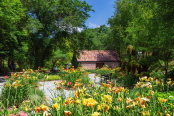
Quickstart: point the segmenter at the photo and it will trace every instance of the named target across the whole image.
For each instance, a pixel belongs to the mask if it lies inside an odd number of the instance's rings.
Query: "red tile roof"
[[[77,61],[79,62],[90,61],[120,61],[120,59],[118,55],[115,51],[109,50],[90,50],[92,51],[86,50],[82,50],[81,52],[80,50],[80,55],[78,59],[77,57]]]

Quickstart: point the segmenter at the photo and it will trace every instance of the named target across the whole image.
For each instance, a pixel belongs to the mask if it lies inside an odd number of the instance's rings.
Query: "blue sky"
[[[90,28],[95,28],[100,26],[101,25],[107,24],[107,22],[108,18],[109,18],[114,15],[114,10],[115,12],[114,5],[114,4],[116,0],[85,0],[88,4],[92,6],[92,10],[93,9],[96,11],[94,12],[89,12],[89,13],[91,17],[87,19],[86,24],[87,27]]]

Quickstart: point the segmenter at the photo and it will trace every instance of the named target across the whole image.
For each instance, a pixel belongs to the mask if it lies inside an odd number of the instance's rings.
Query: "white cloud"
[[[71,33],[77,32],[81,32],[83,29],[79,27],[72,27],[71,25],[69,26],[62,26],[60,27],[62,31],[63,30]]]
[[[99,25],[89,22],[89,28],[93,28],[100,27]]]
[[[80,32],[84,29],[77,27],[77,31]]]

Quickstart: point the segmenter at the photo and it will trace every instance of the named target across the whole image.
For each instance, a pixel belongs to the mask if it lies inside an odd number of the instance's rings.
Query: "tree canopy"
[[[47,63],[57,56],[64,57],[72,57],[77,55],[77,50],[83,50],[87,49],[92,50],[116,50],[119,54],[122,60],[130,60],[126,55],[127,46],[133,46],[133,57],[131,57],[131,61],[137,62],[144,66],[148,66],[148,68],[157,63],[165,73],[167,75],[169,66],[168,64],[172,59],[174,51],[173,44],[174,46],[173,29],[174,18],[172,15],[174,11],[173,6],[174,2],[169,0],[117,0],[114,5],[115,11],[112,17],[108,19],[108,24],[111,26],[102,25],[99,27],[92,29],[85,28],[85,21],[89,16],[90,18],[89,11],[93,11],[92,6],[88,5],[86,1],[76,0],[15,0],[11,1],[0,1],[0,33],[1,37],[0,46],[0,66],[2,69],[2,60],[5,59],[9,63],[13,61],[18,62],[20,66],[25,68],[29,67],[32,68],[43,67]],[[138,54],[138,52],[142,53],[141,60]],[[80,27],[83,31],[78,31]],[[63,55],[62,53],[67,54],[69,55]]]
[[[19,0],[12,1],[0,1],[0,19],[1,23],[0,28],[1,39],[0,44],[0,55],[11,60],[15,60],[17,62],[22,65],[22,58],[28,58],[24,60],[29,64],[31,68],[36,68],[40,66],[43,67],[47,60],[51,59],[57,49],[62,50],[67,47],[66,46],[68,42],[72,46],[74,45],[70,42],[78,41],[79,42],[82,40],[71,37],[77,32],[77,28],[85,28],[85,20],[90,16],[88,13],[89,11],[93,11],[91,7],[85,1],[77,0]]]
[[[173,21],[174,17],[171,17],[171,12],[172,14],[174,10],[173,7],[171,7],[174,2],[173,1],[165,0],[117,0],[119,1],[115,1],[115,14],[107,21],[110,25],[112,37],[116,44],[115,45],[117,51],[122,52],[122,54],[126,53],[123,51],[128,45],[132,45],[137,54],[140,50],[142,53],[142,59],[140,59],[146,62],[144,62],[138,61],[143,65],[148,64],[149,67],[156,63],[160,64],[161,69],[166,71],[165,72],[166,76],[167,75],[168,67],[168,63],[172,60],[173,52],[174,39],[173,36]],[[149,57],[153,57],[152,60],[149,60]],[[164,62],[162,66],[161,61]]]

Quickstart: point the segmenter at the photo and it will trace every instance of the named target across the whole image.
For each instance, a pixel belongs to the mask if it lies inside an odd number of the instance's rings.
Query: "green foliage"
[[[73,65],[75,69],[76,68],[79,67],[80,63],[77,61],[77,57],[76,53],[74,53],[72,59],[71,64],[72,62],[72,67]]]
[[[29,90],[33,89],[38,86],[38,77],[36,76],[24,74],[17,74],[15,73],[13,74],[5,80],[5,84],[2,90],[1,98],[4,99],[2,102],[3,103],[5,107],[14,106],[12,105],[17,106],[19,106],[20,105],[22,101],[27,99],[31,93],[30,93],[31,91]]]
[[[169,101],[168,100],[169,104],[174,104],[174,92],[172,91],[168,91],[170,92],[157,92],[156,95],[158,98],[162,98],[166,99],[170,100]]]
[[[91,6],[90,6],[84,1],[75,0],[75,1],[68,0],[61,2],[63,1],[57,1],[53,0],[49,1],[45,0],[38,1],[32,0],[28,0],[26,6],[28,8],[29,16],[30,17],[38,24],[33,28],[31,28],[31,32],[29,36],[29,43],[31,43],[29,47],[30,49],[31,60],[33,61],[34,58],[34,68],[36,68],[39,66],[43,67],[45,65],[45,61],[48,61],[53,56],[56,49],[63,49],[67,46],[64,46],[67,41],[70,41],[71,44],[71,39],[69,39],[73,33],[74,31],[74,27],[82,27],[84,23],[85,20],[89,17],[88,12],[91,11]]]
[[[103,50],[114,49],[108,46],[112,46],[110,39],[108,36],[108,31],[109,33],[110,28],[105,25],[100,25],[102,26],[92,29],[90,28],[83,31],[86,34],[81,35],[83,36],[84,39],[84,37],[89,38],[85,40],[88,40],[88,45],[87,46],[82,48],[81,50],[89,49],[94,50]],[[82,44],[86,43],[87,41],[84,41]],[[108,40],[109,38],[109,42]]]
[[[29,93],[30,93],[28,97],[28,101],[29,99],[30,103],[28,103],[29,107],[32,106],[36,106],[43,103],[46,103],[45,99],[45,95],[43,91],[38,89],[30,89]],[[24,105],[25,108],[27,106],[24,104],[25,100],[22,105]]]
[[[159,71],[155,71],[151,72],[150,76],[153,77],[159,78],[160,79],[164,79],[164,75],[165,76],[163,72],[160,70]]]
[[[73,72],[66,74],[63,76],[62,75],[62,79],[66,81],[68,84],[68,82],[72,82],[74,85],[75,83],[78,79],[82,80],[80,82],[84,84],[90,83],[89,82],[89,77],[88,79],[87,75],[82,74],[85,72],[77,71],[73,71]]]
[[[100,115],[111,116],[120,116],[124,115],[127,116],[150,115],[173,115],[174,111],[174,91],[173,93],[174,87],[173,82],[169,79],[165,84],[164,79],[160,79],[155,77],[144,77],[140,78],[138,82],[134,86],[130,86],[131,82],[133,82],[131,75],[127,75],[120,71],[120,67],[114,70],[118,77],[115,84],[111,83],[101,83],[101,86],[95,86],[94,83],[89,83],[86,72],[82,69],[78,68],[78,71],[73,68],[69,70],[61,70],[64,71],[61,75],[67,79],[66,81],[54,82],[56,90],[52,99],[52,102],[47,103],[43,91],[38,90],[36,84],[38,76],[40,76],[40,72],[35,76],[30,74],[36,73],[31,70],[26,70],[28,71],[21,74],[13,74],[10,78],[6,77],[6,83],[3,88],[13,88],[13,91],[9,90],[4,93],[8,93],[6,97],[2,95],[0,102],[0,115],[18,115],[22,114],[34,116],[38,116],[47,114],[55,116],[60,115],[65,115],[66,111],[73,116],[86,115],[92,115],[97,113],[94,113],[99,111]],[[68,98],[64,97],[65,96],[63,84],[66,88],[68,87],[74,87],[72,91],[68,89],[68,92],[72,92]],[[19,103],[17,104],[12,103],[17,100],[17,95],[21,95],[24,99]],[[72,86],[69,80],[73,78],[79,79],[75,81],[77,87]],[[27,94],[20,89],[27,86],[30,87],[29,91],[25,90],[29,93]],[[3,103],[9,101],[7,102],[12,104],[17,106],[8,107]],[[166,92],[164,88],[165,85],[169,85],[168,86],[169,91]],[[24,86],[20,85],[24,79],[26,83],[22,84]],[[13,93],[14,90],[20,93]],[[18,88],[22,91],[17,91]],[[104,67],[103,70],[105,69],[108,67]],[[84,88],[80,88],[81,85]],[[29,79],[31,81],[28,83]],[[15,95],[10,95],[12,93]]]
[[[57,75],[50,75],[46,76],[46,77],[45,81],[49,81],[58,80],[62,79],[61,76]]]
[[[16,0],[14,1],[0,1],[0,18],[1,16],[0,23],[1,21],[0,30],[1,39],[0,44],[0,56],[2,59],[6,59],[7,58],[11,60],[21,60],[22,63],[22,60],[20,59],[24,58],[23,61],[25,58],[26,57],[22,57],[25,55],[26,51],[22,50],[24,45],[26,41],[26,39],[25,39],[28,34],[26,29],[25,27],[25,23],[23,23],[27,20],[25,18],[27,11],[26,11],[27,9],[25,8],[20,0]],[[0,66],[1,67],[2,67],[2,63]]]
[[[119,44],[115,45],[116,50],[120,53],[120,56],[123,60],[127,57],[123,54],[125,54],[126,46],[129,45],[133,45],[134,47],[135,53],[139,52],[140,51],[142,52],[142,56],[138,59],[144,68],[148,68],[152,66],[158,67],[162,67],[162,71],[165,71],[165,78],[169,77],[168,76],[169,67],[170,67],[168,63],[172,60],[173,54],[173,31],[173,26],[171,25],[173,22],[173,17],[168,18],[170,17],[169,16],[173,11],[172,4],[174,3],[168,0],[164,1],[148,0],[141,1],[137,0],[119,0],[115,2],[115,12],[113,16],[107,21],[111,25],[110,29],[111,29],[110,33],[112,42],[114,41],[118,43]],[[164,64],[161,64],[160,61],[164,61]],[[158,64],[159,65],[155,65],[153,64]]]
[[[77,32],[77,28],[83,28],[85,21],[89,16],[88,12],[93,11],[89,5],[85,1],[75,0],[74,1],[68,0],[64,1],[60,0],[50,0],[52,1],[42,0],[38,1],[32,0],[16,0],[11,2],[7,1],[0,1],[0,15],[1,19],[0,20],[2,25],[0,25],[1,42],[0,43],[0,56],[3,60],[8,59],[10,65],[10,61],[19,62],[20,69],[25,68],[36,68],[40,66],[44,67],[46,62],[51,62],[52,58],[57,56],[57,50],[63,51],[65,55],[71,53],[71,50],[77,50],[73,46],[74,43],[88,39],[86,38],[82,39],[72,38],[72,36]],[[58,55],[62,58],[63,57],[70,61],[71,56],[67,55],[63,56]],[[75,46],[80,46],[80,44],[76,44]],[[82,46],[85,44],[81,44]],[[53,65],[54,67],[54,62]],[[51,67],[53,66],[48,66]]]
[[[112,73],[114,73],[114,70],[112,70],[106,69],[108,70],[104,69],[97,69],[93,70],[87,69],[89,70],[85,70],[90,73],[95,73],[99,75],[104,75]]]
[[[123,77],[119,77],[117,78],[117,82],[119,85],[120,86],[129,86],[127,87],[131,86],[130,87],[135,85],[137,83],[138,79],[138,78],[133,75],[129,74],[130,75],[124,75]]]

